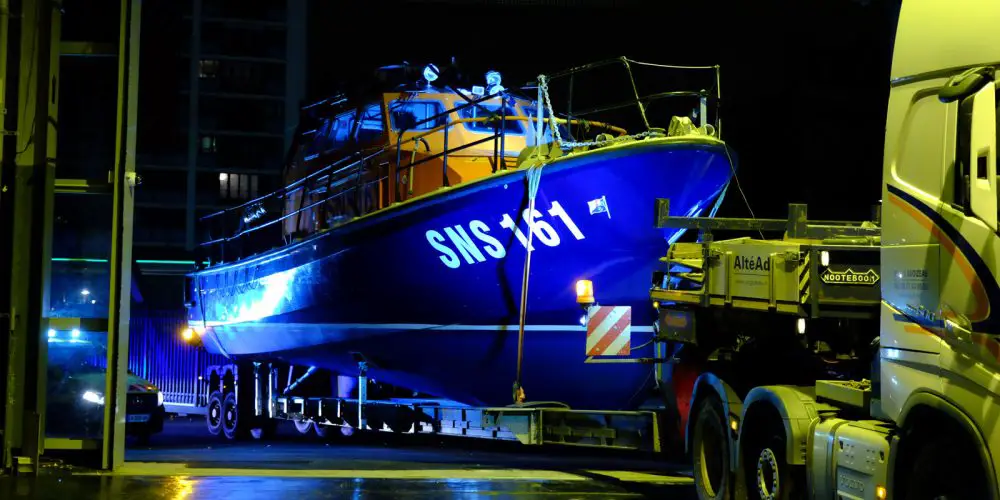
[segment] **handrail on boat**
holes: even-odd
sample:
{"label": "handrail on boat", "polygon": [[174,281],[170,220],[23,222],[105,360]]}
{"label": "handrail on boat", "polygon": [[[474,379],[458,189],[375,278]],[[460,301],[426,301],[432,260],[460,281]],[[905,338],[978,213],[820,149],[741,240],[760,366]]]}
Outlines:
{"label": "handrail on boat", "polygon": [[[555,73],[544,75],[549,82],[554,80],[569,77],[569,90],[570,102],[567,108],[567,119],[572,119],[572,115],[582,115],[608,111],[614,109],[619,109],[633,105],[637,107],[647,129],[651,129],[643,102],[667,97],[700,96],[700,127],[706,124],[707,99],[710,91],[698,91],[664,92],[640,96],[631,68],[632,64],[642,66],[686,70],[710,70],[714,72],[715,81],[713,88],[716,100],[715,121],[714,126],[717,136],[721,138],[721,120],[719,116],[719,102],[721,98],[721,78],[719,65],[670,65],[644,62],[620,56],[566,69]],[[612,64],[622,64],[631,81],[634,98],[627,102],[596,108],[582,112],[572,112],[572,98],[574,82],[573,78],[576,74]]]}
{"label": "handrail on boat", "polygon": [[[285,195],[297,191],[300,186],[310,179],[317,177],[343,162],[359,155],[360,151],[335,161],[335,162],[324,167],[272,192],[258,197],[233,207],[226,208],[222,210],[200,217],[198,221],[203,221],[220,215],[238,210],[250,206],[263,200],[271,197]],[[384,151],[384,147],[374,154],[376,155]]]}
{"label": "handrail on boat", "polygon": [[[198,218],[202,221],[230,212],[246,208],[275,195],[289,194],[296,191],[303,184],[309,180],[319,177],[334,167],[356,156],[361,153],[354,153],[349,156],[339,159],[335,162],[292,182],[273,192],[258,197],[233,207],[226,208]],[[421,139],[449,127],[453,124],[483,122],[490,121],[501,115],[506,119],[518,121],[538,121],[535,117],[523,117],[490,111],[492,116],[454,120],[427,130],[416,136],[407,137],[406,141]],[[437,120],[454,112],[473,106],[480,106],[482,102],[494,99],[504,93],[503,92],[485,96],[477,100],[460,105],[422,120],[407,128],[400,130],[397,134],[397,139],[402,139],[402,136],[421,124]],[[556,122],[560,124],[576,124],[585,123],[622,134],[627,133],[623,128],[596,121],[587,122],[578,120],[571,121],[561,118],[556,118]],[[506,98],[501,103],[502,110],[505,111]],[[386,148],[382,147],[374,155],[384,152]],[[401,140],[397,140],[397,148],[401,147]]]}
{"label": "handrail on boat", "polygon": [[[454,125],[465,123],[484,122],[495,119],[491,117],[481,117],[479,118],[465,118],[452,121],[450,120],[443,125],[439,125],[432,129],[427,129],[424,133],[407,138],[406,141],[420,139]],[[561,125],[570,124],[585,124],[590,126],[607,130],[617,133],[620,136],[626,135],[627,131],[623,128],[613,125],[598,121],[580,120],[574,120],[570,121],[562,118],[555,118],[556,123]],[[537,122],[537,117],[526,117],[507,115],[506,119],[514,121]],[[547,118],[542,118],[543,123],[550,120]]]}
{"label": "handrail on boat", "polygon": [[[443,158],[441,186],[448,187],[448,155],[491,141],[494,145],[492,171],[507,170],[506,137],[506,120],[531,123],[538,127],[540,123],[554,127],[586,125],[618,135],[619,140],[628,133],[624,128],[599,121],[586,120],[579,117],[637,105],[648,130],[643,136],[651,131],[645,108],[651,101],[676,97],[697,97],[700,101],[700,116],[704,125],[707,97],[720,95],[719,66],[673,66],[645,63],[620,57],[572,68],[538,79],[539,100],[526,97],[517,92],[505,90],[476,98],[466,91],[447,88],[462,97],[466,102],[396,130],[389,125],[386,132],[396,134],[396,161],[394,165],[389,161],[369,169],[369,162],[390,150],[392,143],[351,153],[272,192],[235,206],[200,217],[199,221],[219,220],[222,237],[211,238],[198,246],[203,248],[221,244],[220,255],[225,256],[227,243],[235,243],[245,236],[301,215],[333,200],[344,199],[353,193],[353,209],[344,208],[359,216],[405,198],[400,192],[401,183],[409,196],[413,194],[414,168]],[[628,73],[634,98],[623,102],[572,112],[572,96],[575,74],[611,64],[622,64]],[[640,95],[629,64],[686,69],[715,71],[715,86],[709,90],[691,91],[674,91]],[[484,122],[495,123],[492,134],[456,147],[448,147],[453,125]],[[569,102],[566,113],[555,114],[547,93],[548,81],[569,77]],[[297,192],[302,194],[296,209],[285,213],[289,206],[279,209],[274,219],[252,223],[273,207],[268,200],[288,199]],[[539,113],[534,117],[508,113],[508,107],[520,98],[530,101]],[[474,106],[484,110],[486,117],[452,119],[451,114]],[[433,155],[426,137],[443,132],[443,150]],[[402,155],[404,141],[413,141],[410,159],[404,166]],[[553,138],[562,147],[590,144],[560,141],[560,135],[553,129]],[[417,160],[417,144],[422,142],[428,154]],[[500,106],[495,110],[485,102],[498,99]],[[429,129],[417,129],[422,125],[443,120]],[[718,109],[715,110],[716,133],[720,132]],[[343,104],[344,99],[331,99],[322,103]],[[407,181],[400,182],[402,172],[408,172]],[[357,186],[347,186],[357,174]],[[240,215],[239,221],[228,217],[235,212]],[[243,242],[235,246],[239,253]],[[297,220],[294,231],[301,229]],[[320,193],[326,194],[318,199],[313,198]],[[389,105],[388,112],[392,113],[395,108]],[[388,170],[382,174],[383,166],[388,166]],[[543,86],[547,90],[542,100]],[[314,200],[307,203],[307,195]],[[377,193],[371,191],[377,185]]]}
{"label": "handrail on boat", "polygon": [[[280,199],[298,192],[302,193],[302,203],[294,210],[262,223],[249,227],[240,226],[233,234],[227,235],[223,225],[223,237],[212,238],[200,244],[202,248],[233,242],[247,235],[295,217],[350,193],[359,194],[362,189],[369,190],[374,183],[390,180],[389,200],[401,199],[398,182],[391,182],[405,169],[410,172],[408,194],[412,194],[412,169],[444,156],[442,179],[443,186],[448,186],[447,169],[447,155],[494,140],[494,158],[493,171],[496,172],[500,154],[506,159],[505,138],[505,122],[506,118],[521,119],[507,114],[508,97],[504,91],[472,100],[463,95],[469,102],[456,106],[397,131],[397,159],[394,170],[391,166],[389,175],[379,175],[377,180],[372,182],[361,182],[366,162],[384,153],[389,145],[374,149],[372,153],[357,152],[339,159],[273,192],[232,207],[201,217],[200,221],[219,219],[225,224],[228,215],[258,207],[263,207],[263,203],[271,199]],[[444,130],[444,151],[415,161],[416,147],[409,162],[404,168],[401,157],[403,135],[424,123],[440,120],[444,116],[446,123],[405,139],[421,142],[430,150],[426,137]],[[501,123],[491,136],[452,148],[448,147],[448,131],[453,124],[495,121],[498,117]],[[358,185],[354,188],[343,189],[306,204],[305,199],[311,189],[307,185],[322,183],[325,177],[326,190],[330,188],[334,177],[339,173],[345,173],[345,180],[351,177],[355,171],[358,176]],[[490,115],[474,118],[451,120],[449,114],[473,106],[483,107]],[[495,99],[501,97],[500,110],[492,111],[482,106],[483,102]],[[365,203],[356,199],[358,214],[367,211],[360,206]],[[501,168],[506,169],[506,163]]]}

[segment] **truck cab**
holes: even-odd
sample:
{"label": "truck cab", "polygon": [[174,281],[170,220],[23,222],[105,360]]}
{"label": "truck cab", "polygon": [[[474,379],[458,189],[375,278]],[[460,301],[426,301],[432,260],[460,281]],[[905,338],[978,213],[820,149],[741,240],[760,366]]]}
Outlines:
{"label": "truck cab", "polygon": [[1000,318],[991,308],[1000,304],[1000,289],[997,279],[1000,239],[998,233],[996,151],[997,137],[996,74],[1000,53],[1000,4],[965,0],[956,2],[903,2],[897,27],[891,75],[883,168],[882,284],[880,411],[900,428],[900,446],[896,462],[898,493],[908,498],[964,483],[970,498],[997,498],[997,462],[1000,457],[1000,428],[996,426],[1000,348]]}
{"label": "truck cab", "polygon": [[[991,308],[1000,304],[997,150],[997,69],[1000,64],[1000,4],[975,0],[903,0],[897,19],[886,122],[879,217],[860,223],[809,222],[804,207],[792,205],[788,220],[679,218],[659,216],[658,226],[699,229],[708,236],[695,243],[675,243],[667,253],[665,274],[655,277],[650,296],[660,315],[658,329],[664,363],[657,375],[673,395],[686,450],[690,453],[699,499],[858,498],[874,499],[999,498],[1000,415],[1000,318]],[[711,229],[743,230],[754,236],[713,242]],[[765,240],[760,230],[784,233],[779,239]]]}

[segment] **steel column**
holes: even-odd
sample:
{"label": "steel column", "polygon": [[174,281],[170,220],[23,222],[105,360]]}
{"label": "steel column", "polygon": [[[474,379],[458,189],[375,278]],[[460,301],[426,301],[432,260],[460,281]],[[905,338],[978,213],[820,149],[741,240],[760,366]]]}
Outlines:
{"label": "steel column", "polygon": [[130,311],[133,213],[135,181],[135,154],[139,68],[139,51],[141,16],[141,0],[121,0],[118,63],[119,61],[116,154],[113,182],[114,199],[113,203],[112,250],[110,262],[110,290],[109,299],[107,369],[102,461],[102,469],[114,469],[124,465],[124,452]]}
{"label": "steel column", "polygon": [[[4,470],[33,473],[43,448],[46,375],[46,321],[43,317],[48,305],[47,288],[50,271],[56,146],[58,65],[61,12],[51,0],[23,0],[20,12],[12,12],[9,21],[20,17],[20,33],[16,138],[14,150],[4,150],[4,165],[13,164],[13,178],[2,179],[3,186],[13,198],[11,210],[15,215],[12,225],[9,299],[10,336],[7,351],[7,361],[3,459]],[[8,46],[12,34],[5,30],[3,45]]]}

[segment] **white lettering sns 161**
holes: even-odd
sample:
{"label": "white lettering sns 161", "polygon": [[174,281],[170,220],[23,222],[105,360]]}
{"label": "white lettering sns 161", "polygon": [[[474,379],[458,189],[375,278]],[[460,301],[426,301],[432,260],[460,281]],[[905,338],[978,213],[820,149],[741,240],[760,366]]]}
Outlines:
{"label": "white lettering sns 161", "polygon": [[[506,251],[499,238],[492,235],[490,225],[480,220],[472,220],[464,226],[460,224],[444,228],[443,232],[435,230],[426,230],[426,237],[431,246],[441,253],[440,259],[448,268],[456,269],[461,266],[463,259],[466,264],[485,262],[487,256],[500,260],[506,256]],[[534,250],[534,241],[539,241],[545,246],[556,247],[562,242],[560,236],[552,224],[545,220],[544,214],[536,208],[531,215],[533,224],[534,237],[531,250]],[[553,201],[547,212],[548,216],[561,222],[577,241],[584,239],[584,235],[558,201]],[[498,222],[499,228],[511,231],[523,247],[528,247],[527,236],[509,214],[505,213]],[[521,220],[527,222],[528,210],[522,210]]]}

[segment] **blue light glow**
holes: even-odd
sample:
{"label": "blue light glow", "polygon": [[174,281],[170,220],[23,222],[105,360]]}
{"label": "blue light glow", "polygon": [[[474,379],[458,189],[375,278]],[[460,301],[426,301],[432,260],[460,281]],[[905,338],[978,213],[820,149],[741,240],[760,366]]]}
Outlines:
{"label": "blue light glow", "polygon": [[75,339],[80,337],[81,333],[79,329],[73,329],[71,332],[71,337]]}
{"label": "blue light glow", "polygon": [[226,318],[222,321],[208,322],[212,325],[228,324],[255,321],[279,313],[283,303],[291,299],[291,290],[290,286],[294,279],[297,267],[261,278],[258,282],[258,287],[251,292],[233,297],[239,302],[231,304],[232,314],[227,314],[226,304],[219,304],[220,317]]}
{"label": "blue light glow", "polygon": [[49,329],[47,333],[48,337],[49,338],[53,338],[55,337],[57,333],[56,330],[52,329]]}
{"label": "blue light glow", "polygon": [[487,90],[490,95],[495,94],[506,89],[501,85],[502,77],[500,73],[494,70],[492,70],[486,73]]}
{"label": "blue light glow", "polygon": [[430,83],[438,79],[440,73],[437,67],[433,64],[428,64],[423,71],[423,76],[428,83]]}

